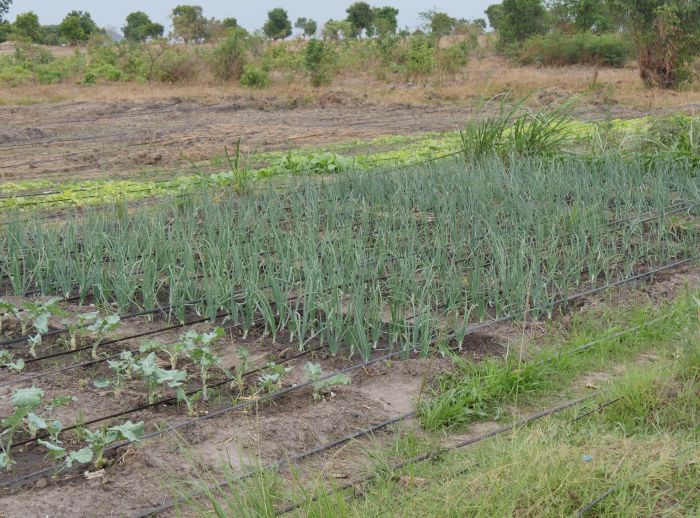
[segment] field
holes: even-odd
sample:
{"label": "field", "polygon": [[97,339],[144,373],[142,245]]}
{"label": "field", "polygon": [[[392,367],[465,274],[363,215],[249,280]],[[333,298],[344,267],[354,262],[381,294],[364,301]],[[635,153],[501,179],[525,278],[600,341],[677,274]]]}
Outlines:
{"label": "field", "polygon": [[700,206],[698,93],[645,90],[633,69],[516,67],[490,55],[470,62],[459,77],[439,84],[387,84],[368,77],[341,76],[328,88],[274,86],[258,93],[222,85],[36,84],[0,90],[0,228],[0,516],[571,516],[692,516],[700,512],[697,439],[700,428]]}

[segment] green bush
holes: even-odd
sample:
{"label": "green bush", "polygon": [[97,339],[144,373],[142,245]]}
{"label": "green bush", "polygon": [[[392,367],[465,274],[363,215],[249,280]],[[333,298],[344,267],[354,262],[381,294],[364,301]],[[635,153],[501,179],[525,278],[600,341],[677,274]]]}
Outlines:
{"label": "green bush", "polygon": [[312,39],[308,43],[304,51],[304,64],[313,86],[318,87],[324,84],[330,84],[331,78],[333,71],[333,66],[336,57],[331,46],[322,40]]}
{"label": "green bush", "polygon": [[408,76],[415,78],[429,75],[434,71],[438,63],[434,50],[426,38],[416,36],[411,39],[406,68]]}
{"label": "green bush", "polygon": [[211,66],[213,74],[218,78],[223,80],[236,79],[240,78],[246,62],[247,38],[247,33],[242,30],[232,30],[230,34],[215,48],[211,56]]}
{"label": "green bush", "polygon": [[120,69],[113,65],[109,64],[103,64],[96,67],[91,67],[90,72],[98,79],[103,79],[109,81],[119,81],[123,79],[123,73]]}
{"label": "green bush", "polygon": [[15,87],[32,81],[33,75],[30,71],[20,66],[7,63],[0,65],[0,83],[13,87]]}
{"label": "green bush", "polygon": [[163,54],[157,64],[154,71],[154,77],[160,81],[171,83],[185,83],[194,81],[200,75],[201,67],[201,58],[189,48],[172,48]]}
{"label": "green bush", "polygon": [[542,36],[535,36],[525,41],[521,47],[515,50],[516,58],[521,64],[540,64],[550,66],[562,66],[576,64],[584,64],[617,67],[622,67],[630,59],[632,51],[631,46],[623,36],[615,34],[608,34],[596,35],[589,33],[580,33],[569,35],[558,33],[553,33]]}
{"label": "green bush", "polygon": [[269,74],[264,70],[254,66],[246,65],[243,70],[240,81],[240,84],[245,87],[262,89],[269,85]]}

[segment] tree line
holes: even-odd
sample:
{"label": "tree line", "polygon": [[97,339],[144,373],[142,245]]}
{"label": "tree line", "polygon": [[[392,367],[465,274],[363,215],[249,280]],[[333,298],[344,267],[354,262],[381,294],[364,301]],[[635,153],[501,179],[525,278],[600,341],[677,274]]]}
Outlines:
{"label": "tree line", "polygon": [[[485,12],[489,24],[497,35],[497,49],[504,52],[523,45],[531,38],[575,34],[600,35],[625,35],[633,44],[642,79],[651,86],[672,87],[688,78],[690,64],[700,52],[700,0],[504,0],[488,7]],[[347,6],[345,19],[329,20],[320,28],[316,20],[300,17],[293,24],[286,9],[280,7],[270,10],[263,26],[257,33],[273,40],[282,40],[292,35],[295,27],[303,38],[319,37],[328,40],[374,38],[381,39],[392,36],[407,36],[424,32],[421,28],[413,32],[398,27],[398,9],[391,6],[374,7],[362,0]],[[98,27],[88,12],[71,10],[59,25],[41,25],[38,16],[32,12],[19,14],[13,23],[3,19],[13,0],[0,0],[0,40],[13,39],[49,44],[86,42],[95,34],[104,34],[105,30]],[[247,33],[233,17],[223,19],[207,18],[199,5],[177,5],[171,12],[172,31],[169,39],[186,43],[199,43],[218,40],[235,32]],[[471,28],[486,29],[486,19],[467,20],[455,18],[436,9],[420,13],[424,30],[433,35],[464,34]],[[152,21],[146,13],[139,11],[128,14],[121,31],[128,41],[139,42],[163,38],[165,30],[163,25]]]}

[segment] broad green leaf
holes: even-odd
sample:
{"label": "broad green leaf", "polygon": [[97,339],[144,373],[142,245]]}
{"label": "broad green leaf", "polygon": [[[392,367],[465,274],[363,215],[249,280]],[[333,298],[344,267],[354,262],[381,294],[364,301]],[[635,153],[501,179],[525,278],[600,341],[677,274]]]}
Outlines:
{"label": "broad green leaf", "polygon": [[22,407],[36,408],[40,403],[44,396],[44,390],[34,386],[33,387],[24,389],[17,389],[11,398],[11,403],[15,408]]}

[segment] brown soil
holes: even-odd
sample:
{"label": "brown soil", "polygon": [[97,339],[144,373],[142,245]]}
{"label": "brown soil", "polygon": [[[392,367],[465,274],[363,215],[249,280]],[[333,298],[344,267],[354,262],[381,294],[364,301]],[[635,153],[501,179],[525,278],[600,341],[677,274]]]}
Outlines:
{"label": "brown soil", "polygon": [[[42,105],[0,107],[0,116],[5,124],[0,129],[0,152],[4,156],[0,168],[0,181],[14,181],[30,179],[65,180],[108,178],[172,178],[173,174],[224,170],[223,163],[201,163],[224,153],[224,148],[234,149],[240,137],[244,153],[307,147],[314,147],[387,135],[415,135],[435,131],[454,131],[463,127],[466,120],[482,113],[471,103],[442,102],[431,105],[373,101],[341,89],[328,91],[307,102],[281,97],[266,97],[232,94],[209,101],[172,97],[157,100],[73,101]],[[622,118],[638,116],[648,112],[628,107],[581,106],[581,118],[594,119],[609,115]],[[556,102],[551,90],[537,98],[539,103]],[[356,152],[368,152],[365,145]]]}

